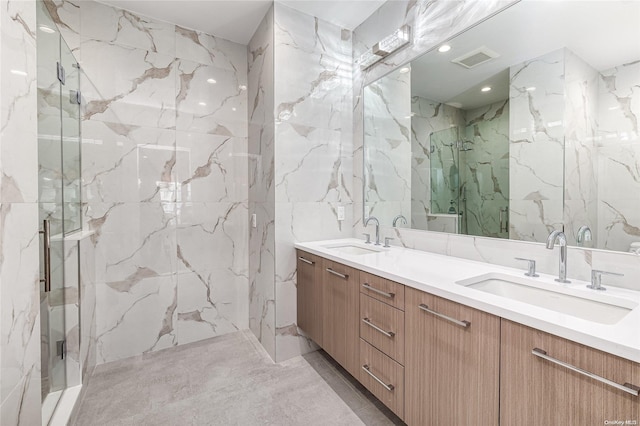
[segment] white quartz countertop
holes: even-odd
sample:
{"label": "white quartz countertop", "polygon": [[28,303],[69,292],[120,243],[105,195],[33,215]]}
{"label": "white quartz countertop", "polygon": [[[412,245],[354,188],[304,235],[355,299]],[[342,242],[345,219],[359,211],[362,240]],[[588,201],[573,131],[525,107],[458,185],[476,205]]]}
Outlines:
{"label": "white quartz countertop", "polygon": [[[500,273],[521,278],[526,270],[512,268],[394,246],[375,253],[360,255],[342,253],[329,247],[338,245],[353,244],[362,245],[363,241],[355,239],[342,239],[300,243],[295,243],[296,248],[349,266],[495,315],[534,328],[640,363],[640,306],[634,309],[617,323],[612,325],[602,324],[466,287],[455,282],[490,273]],[[568,287],[577,291],[584,291],[588,297],[593,297],[594,291],[586,288],[587,282],[574,280],[569,284],[559,284],[553,280],[558,277],[541,273],[536,282]],[[605,295],[632,301],[640,305],[640,292],[609,286]]]}

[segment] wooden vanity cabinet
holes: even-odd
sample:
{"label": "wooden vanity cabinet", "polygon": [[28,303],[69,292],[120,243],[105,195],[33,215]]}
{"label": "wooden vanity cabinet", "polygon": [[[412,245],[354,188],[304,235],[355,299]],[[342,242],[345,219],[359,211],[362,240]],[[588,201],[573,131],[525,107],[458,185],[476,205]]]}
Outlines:
{"label": "wooden vanity cabinet", "polygon": [[490,314],[407,287],[405,291],[405,422],[409,425],[498,425],[499,421],[500,318]]}
{"label": "wooden vanity cabinet", "polygon": [[298,249],[297,254],[297,325],[305,334],[320,346],[323,346],[323,333],[322,329],[323,319],[322,310],[323,306],[322,281],[322,258],[316,256]]}
{"label": "wooden vanity cabinet", "polygon": [[324,259],[322,266],[323,308],[322,333],[323,331],[322,345],[323,349],[352,375],[357,378],[359,374],[359,304],[358,271],[344,265]]}
{"label": "wooden vanity cabinet", "polygon": [[619,384],[640,385],[640,364],[503,319],[501,329],[501,392],[500,415],[501,425],[512,426],[555,424],[598,426],[609,424],[640,425],[640,398],[609,385],[534,354],[533,350],[559,361]]}

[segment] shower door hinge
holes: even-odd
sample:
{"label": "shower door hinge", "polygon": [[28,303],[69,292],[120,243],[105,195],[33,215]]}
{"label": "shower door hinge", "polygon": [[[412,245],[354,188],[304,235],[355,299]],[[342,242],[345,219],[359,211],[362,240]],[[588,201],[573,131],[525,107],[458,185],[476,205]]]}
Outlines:
{"label": "shower door hinge", "polygon": [[82,100],[80,91],[70,90],[70,103],[80,105]]}
{"label": "shower door hinge", "polygon": [[61,63],[59,62],[57,62],[57,77],[60,82],[64,85],[65,83],[65,70]]}
{"label": "shower door hinge", "polygon": [[66,342],[65,340],[61,340],[56,342],[56,347],[57,351],[56,354],[62,359],[66,358],[65,357],[66,351]]}

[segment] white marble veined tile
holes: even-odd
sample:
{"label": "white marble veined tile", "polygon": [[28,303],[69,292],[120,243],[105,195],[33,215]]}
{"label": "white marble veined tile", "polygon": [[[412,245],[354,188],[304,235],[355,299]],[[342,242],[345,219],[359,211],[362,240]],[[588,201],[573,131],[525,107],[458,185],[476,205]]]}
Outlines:
{"label": "white marble veined tile", "polygon": [[2,28],[2,38],[0,42],[0,62],[4,64],[0,72],[2,96],[0,100],[0,155],[2,170],[1,177],[0,202],[35,202],[37,198],[37,158],[36,129],[35,123],[37,110],[36,105],[36,44],[33,35],[35,31],[35,5],[13,1],[3,3],[3,10],[0,16],[0,28]]}
{"label": "white marble veined tile", "polygon": [[82,123],[83,137],[82,155],[84,202],[130,202],[175,201],[177,196],[176,177],[175,131],[155,128],[89,120]]}
{"label": "white marble veined tile", "polygon": [[97,306],[97,358],[99,364],[158,350],[177,345],[176,321],[177,317],[177,289],[176,276],[145,278],[136,282],[115,282],[97,285],[96,299],[100,301]]}
{"label": "white marble veined tile", "polygon": [[177,332],[179,345],[204,339],[239,330],[246,329],[248,325],[248,283],[246,277],[239,277],[226,269],[218,269],[205,272],[178,274]]}
{"label": "white marble veined tile", "polygon": [[275,170],[276,202],[298,201],[337,201],[349,199],[350,195],[345,182],[350,175],[346,175],[343,169],[344,155],[340,133],[332,130],[306,126],[283,122],[276,125],[276,153]]}
{"label": "white marble veined tile", "polygon": [[[2,380],[0,384],[0,395],[3,401],[19,386],[25,386],[28,382],[30,374],[40,376],[40,341],[39,264],[38,209],[36,203],[2,203],[0,207],[0,285],[2,322],[0,326],[0,336],[3,343],[0,348],[0,367],[2,371]],[[32,394],[24,395],[26,406],[32,407],[30,399]]]}
{"label": "white marble veined tile", "polygon": [[[44,0],[43,3],[61,35],[68,47],[73,51],[75,58],[80,59],[81,30],[81,10],[82,6],[93,2],[61,0]],[[38,37],[42,36],[45,32],[39,32]],[[37,43],[40,44],[40,39]]]}
{"label": "white marble veined tile", "polygon": [[[176,59],[172,56],[160,54],[137,48],[121,46],[93,40],[85,40],[82,44],[82,64],[87,81],[83,82],[83,98],[85,99],[84,120],[95,120],[162,128],[174,128],[176,121],[175,105]],[[109,58],[105,65],[105,58]]]}
{"label": "white marble veined tile", "polygon": [[176,57],[182,59],[212,66],[216,68],[230,70],[240,75],[246,75],[247,71],[247,50],[245,46],[211,35],[178,26],[175,27],[176,49]]}
{"label": "white marble veined tile", "polygon": [[186,272],[207,273],[213,270],[227,269],[239,276],[247,276],[247,230],[248,216],[246,203],[178,203],[177,211],[178,223],[177,230],[178,272]]}
{"label": "white marble veined tile", "polygon": [[242,202],[247,200],[247,139],[227,136],[211,135],[199,133],[177,131],[176,136],[177,162],[176,167],[179,192],[179,199],[183,202]]}
{"label": "white marble veined tile", "polygon": [[247,137],[247,103],[246,76],[232,70],[181,59],[178,64],[176,87],[176,106],[177,110],[176,129],[182,130],[238,137]]}
{"label": "white marble veined tile", "polygon": [[108,283],[116,282],[124,286],[133,286],[143,278],[170,275],[176,272],[175,203],[151,202],[149,203],[130,203],[96,204],[87,212],[89,228],[95,231],[93,238],[97,249],[104,258],[104,271],[95,272]]}
{"label": "white marble veined tile", "polygon": [[118,9],[95,1],[80,1],[81,15],[82,39],[101,41],[119,45],[133,47],[153,52],[174,56],[176,52],[175,25],[165,22],[150,19],[122,9]]}

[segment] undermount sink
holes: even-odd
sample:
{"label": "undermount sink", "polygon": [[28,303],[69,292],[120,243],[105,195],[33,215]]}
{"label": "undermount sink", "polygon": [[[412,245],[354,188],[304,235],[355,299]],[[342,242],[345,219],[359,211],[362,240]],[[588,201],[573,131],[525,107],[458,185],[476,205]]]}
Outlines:
{"label": "undermount sink", "polygon": [[348,244],[333,245],[324,247],[331,250],[335,250],[344,254],[357,255],[371,254],[380,252],[383,250],[378,248],[370,247],[364,245],[348,243]]}
{"label": "undermount sink", "polygon": [[608,295],[601,292],[594,292],[592,295],[578,289],[540,282],[529,278],[497,273],[490,273],[455,282],[456,284],[488,293],[529,304],[598,323],[611,325],[620,321],[639,304],[632,301]]}

